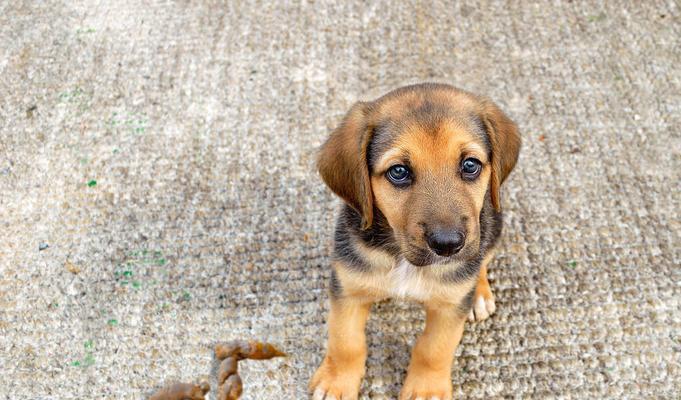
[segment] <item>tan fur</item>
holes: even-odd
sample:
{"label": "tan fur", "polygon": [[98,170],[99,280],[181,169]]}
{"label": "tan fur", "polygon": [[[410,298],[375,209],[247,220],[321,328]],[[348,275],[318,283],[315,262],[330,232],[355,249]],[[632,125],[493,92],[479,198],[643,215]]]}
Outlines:
{"label": "tan fur", "polygon": [[[491,167],[487,162],[487,158],[479,139],[474,137],[471,133],[453,124],[443,124],[438,135],[416,126],[401,134],[393,150],[377,164],[375,174],[371,177],[371,181],[375,203],[387,218],[390,225],[403,240],[415,242],[424,245],[422,228],[418,224],[418,218],[424,213],[441,214],[443,219],[448,218],[447,213],[451,210],[437,210],[438,202],[432,199],[436,196],[444,196],[455,200],[463,207],[457,214],[469,215],[467,230],[473,234],[478,232],[477,218],[472,217],[480,214],[491,173]],[[407,153],[413,169],[422,173],[420,179],[427,180],[428,192],[419,193],[395,188],[383,176],[390,166],[397,164]],[[483,162],[483,169],[479,178],[471,183],[459,181],[456,185],[450,184],[457,180],[459,164],[462,157],[475,157]],[[409,217],[415,217],[410,222]],[[403,211],[410,210],[409,214]]]}
{"label": "tan fur", "polygon": [[476,290],[474,299],[481,297],[486,300],[494,299],[489,282],[487,278],[487,272],[488,266],[494,257],[494,251],[490,251],[482,262],[477,284],[476,285]]}
{"label": "tan fur", "polygon": [[329,335],[327,353],[321,365],[316,372],[309,385],[311,391],[321,390],[328,396],[333,396],[337,399],[356,399],[365,369],[365,363],[367,352],[365,334],[364,330],[371,303],[363,302],[353,298],[332,301],[328,322]]}
{"label": "tan fur", "polygon": [[437,306],[426,304],[426,328],[415,344],[407,374],[400,396],[400,400],[408,400],[418,398],[429,399],[433,397],[443,400],[452,398],[451,370],[454,353],[461,339],[464,326],[465,318],[453,308],[441,305]]}

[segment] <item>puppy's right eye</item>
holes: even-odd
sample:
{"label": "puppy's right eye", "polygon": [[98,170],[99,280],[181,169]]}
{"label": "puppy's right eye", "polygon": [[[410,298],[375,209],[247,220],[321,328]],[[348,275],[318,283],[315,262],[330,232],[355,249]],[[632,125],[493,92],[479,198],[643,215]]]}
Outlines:
{"label": "puppy's right eye", "polygon": [[402,165],[394,165],[387,171],[386,176],[389,181],[394,185],[399,187],[403,187],[408,186],[411,182],[411,174],[409,170],[406,166]]}

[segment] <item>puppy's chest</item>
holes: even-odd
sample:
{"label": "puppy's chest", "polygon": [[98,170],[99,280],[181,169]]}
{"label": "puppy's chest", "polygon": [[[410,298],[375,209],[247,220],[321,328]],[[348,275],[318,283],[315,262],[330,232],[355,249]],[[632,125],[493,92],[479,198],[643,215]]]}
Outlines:
{"label": "puppy's chest", "polygon": [[362,272],[356,271],[351,268],[344,268],[342,261],[336,269],[337,277],[341,282],[346,294],[374,300],[393,297],[409,299],[421,302],[436,302],[458,304],[472,288],[475,280],[458,283],[447,282],[443,277],[446,273],[461,267],[461,264],[435,265],[424,267],[417,267],[402,259],[396,259],[384,252],[371,249],[363,248],[362,255],[366,264],[372,267]]}
{"label": "puppy's chest", "polygon": [[406,298],[422,302],[435,301],[442,301],[454,303],[458,303],[469,290],[468,285],[457,285],[445,283],[438,274],[427,268],[416,267],[404,260],[395,264],[390,270],[385,273],[384,278],[374,281],[379,284],[378,290],[383,292],[389,297]]}

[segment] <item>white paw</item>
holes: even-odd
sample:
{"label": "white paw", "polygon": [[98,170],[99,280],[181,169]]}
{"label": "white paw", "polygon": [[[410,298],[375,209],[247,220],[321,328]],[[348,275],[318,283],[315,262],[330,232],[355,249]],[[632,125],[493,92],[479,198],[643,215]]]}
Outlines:
{"label": "white paw", "polygon": [[486,299],[483,295],[477,295],[468,316],[468,320],[472,322],[478,321],[482,321],[488,318],[495,312],[496,308],[495,304],[494,297],[492,296]]}

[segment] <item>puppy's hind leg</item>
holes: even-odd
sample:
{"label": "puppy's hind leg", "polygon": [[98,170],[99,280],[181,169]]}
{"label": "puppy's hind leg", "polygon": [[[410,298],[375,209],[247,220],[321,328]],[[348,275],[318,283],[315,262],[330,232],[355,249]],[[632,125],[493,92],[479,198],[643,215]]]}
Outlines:
{"label": "puppy's hind leg", "polygon": [[475,292],[473,299],[473,304],[468,316],[468,321],[483,321],[492,315],[496,311],[495,300],[487,276],[487,268],[494,256],[494,252],[492,249],[485,257],[482,262]]}

